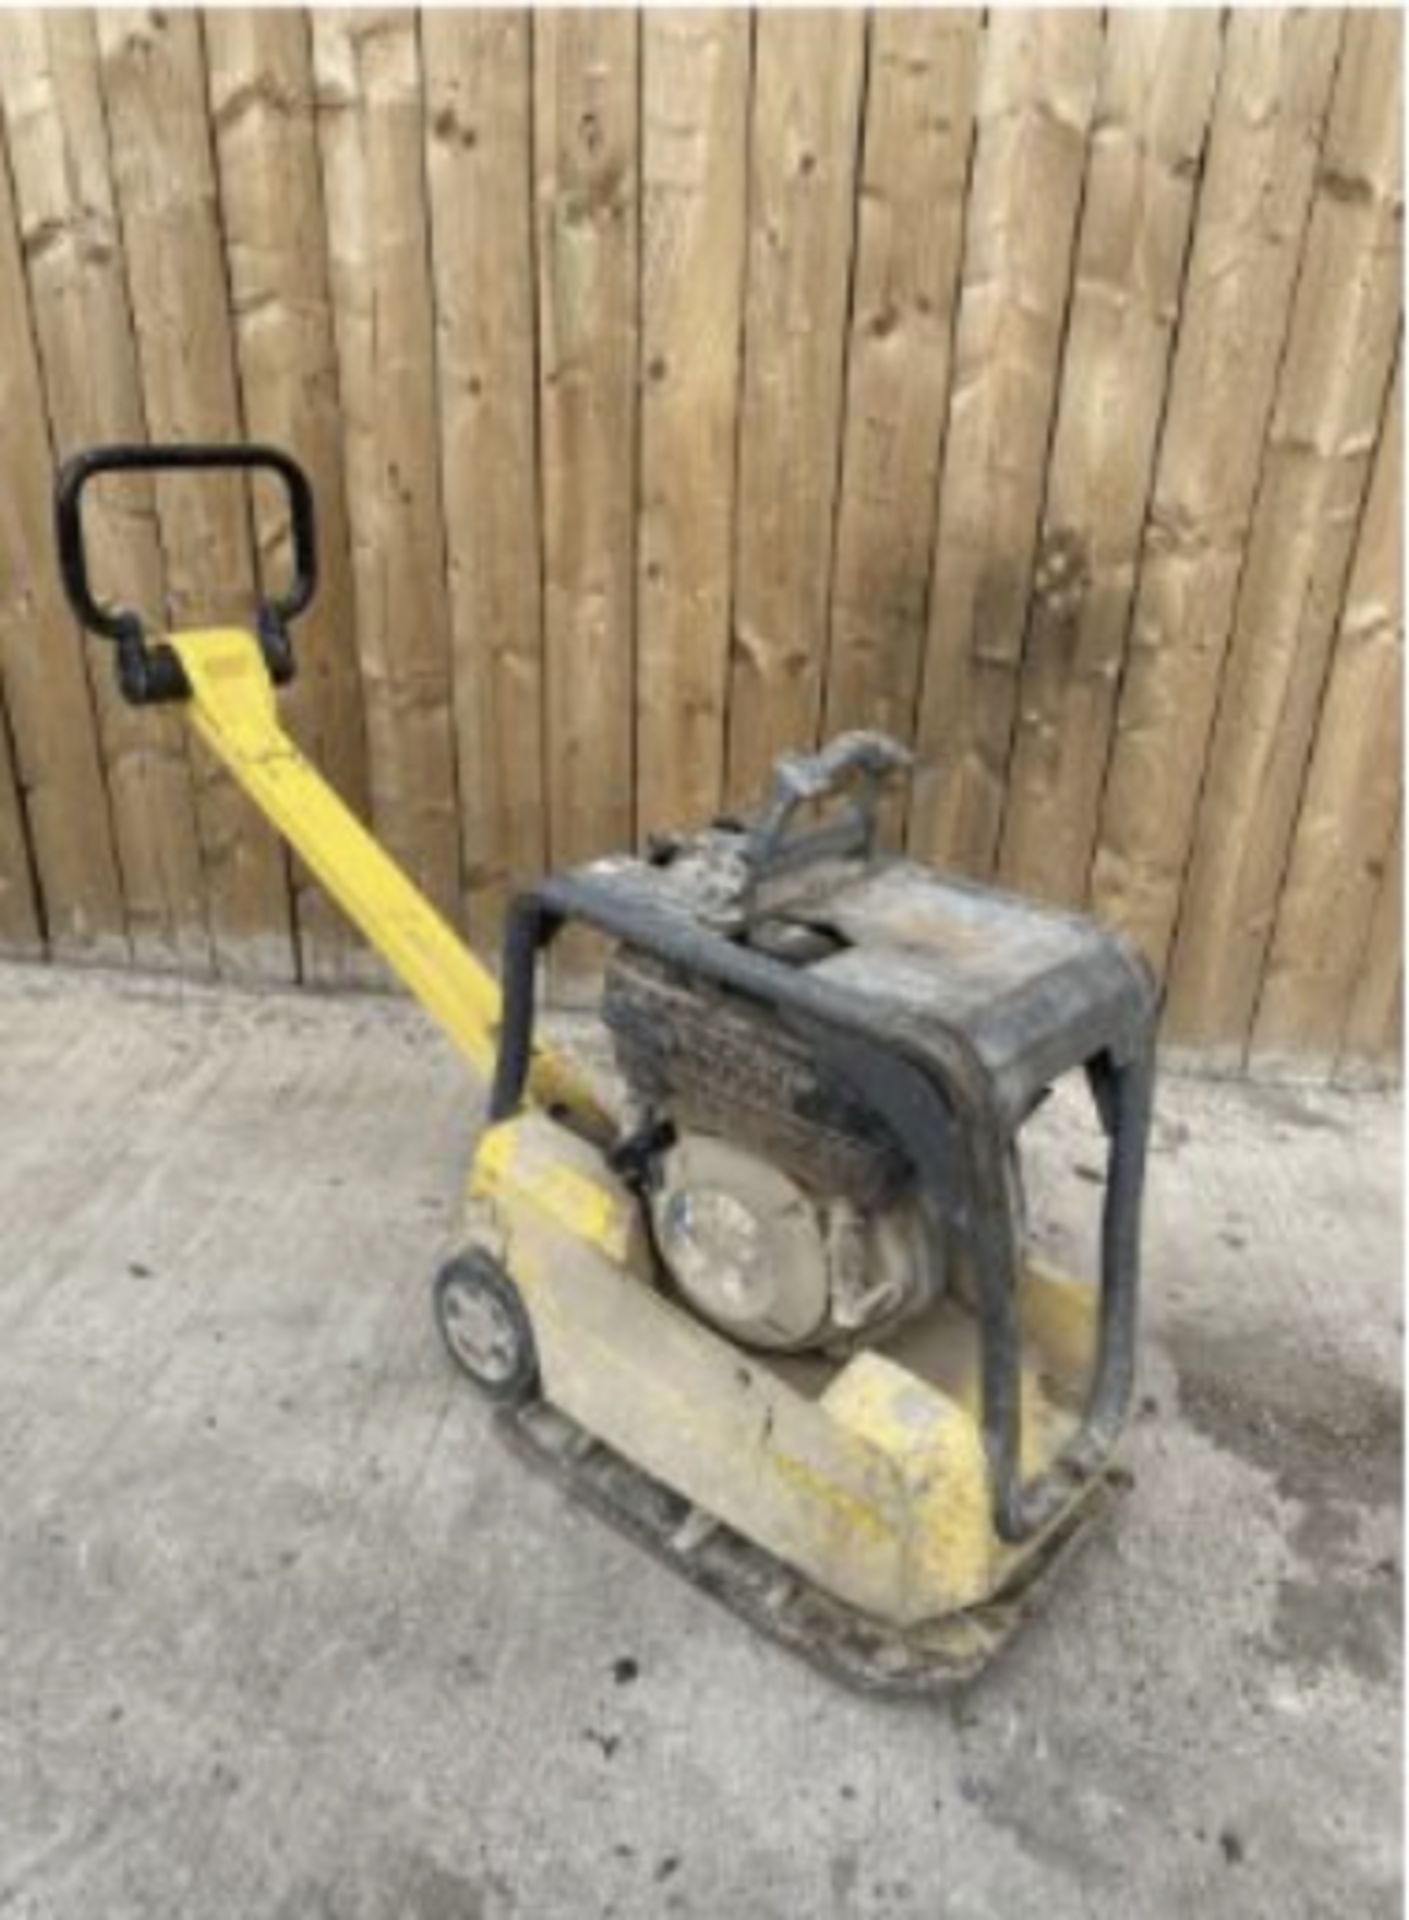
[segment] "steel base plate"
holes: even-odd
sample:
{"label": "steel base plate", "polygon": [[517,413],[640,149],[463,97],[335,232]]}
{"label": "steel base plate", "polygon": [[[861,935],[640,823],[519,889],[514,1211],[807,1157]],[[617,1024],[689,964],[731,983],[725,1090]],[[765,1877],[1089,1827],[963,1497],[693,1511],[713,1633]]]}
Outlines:
{"label": "steel base plate", "polygon": [[932,1695],[973,1680],[1037,1606],[1054,1568],[1067,1558],[1130,1480],[1118,1467],[1107,1474],[1051,1533],[1004,1593],[972,1610],[902,1629],[867,1616],[836,1599],[624,1459],[543,1400],[499,1411],[495,1422],[512,1449],[608,1522],[739,1615],[747,1624],[850,1687],[874,1694],[898,1696]]}

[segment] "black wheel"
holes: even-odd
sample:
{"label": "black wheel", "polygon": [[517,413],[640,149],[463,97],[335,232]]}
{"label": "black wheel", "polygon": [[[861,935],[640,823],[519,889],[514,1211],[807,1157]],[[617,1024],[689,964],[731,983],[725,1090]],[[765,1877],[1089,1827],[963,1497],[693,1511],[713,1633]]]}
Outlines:
{"label": "black wheel", "polygon": [[539,1376],[532,1328],[516,1286],[496,1261],[482,1251],[470,1250],[451,1259],[440,1271],[434,1283],[435,1318],[450,1355],[491,1400],[518,1405],[532,1397]]}

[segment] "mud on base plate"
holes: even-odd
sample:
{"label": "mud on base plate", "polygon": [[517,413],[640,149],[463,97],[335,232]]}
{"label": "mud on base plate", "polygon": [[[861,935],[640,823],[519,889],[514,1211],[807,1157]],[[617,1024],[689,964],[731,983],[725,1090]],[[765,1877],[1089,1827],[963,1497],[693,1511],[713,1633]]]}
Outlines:
{"label": "mud on base plate", "polygon": [[1121,1468],[1112,1470],[1077,1509],[1056,1527],[1015,1584],[1000,1597],[966,1612],[903,1630],[875,1619],[822,1592],[800,1575],[634,1466],[548,1404],[540,1401],[498,1412],[495,1423],[512,1449],[611,1524],[724,1604],[757,1630],[848,1686],[873,1694],[899,1696],[932,1695],[975,1678],[1035,1609],[1056,1566],[1065,1560],[1129,1482]]}

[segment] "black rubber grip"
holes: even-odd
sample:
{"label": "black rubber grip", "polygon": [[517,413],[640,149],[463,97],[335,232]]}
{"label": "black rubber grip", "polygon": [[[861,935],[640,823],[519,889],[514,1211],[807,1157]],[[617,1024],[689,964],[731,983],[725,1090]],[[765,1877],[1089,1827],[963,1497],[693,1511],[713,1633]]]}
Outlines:
{"label": "black rubber grip", "polygon": [[290,509],[294,560],[293,577],[282,593],[261,603],[258,620],[259,637],[274,678],[281,683],[293,676],[293,658],[286,626],[309,606],[317,586],[316,526],[312,488],[301,466],[284,450],[261,444],[112,444],[89,449],[65,461],[55,481],[55,523],[60,572],[67,598],[83,627],[118,644],[120,677],[125,695],[137,705],[181,696],[185,692],[184,676],[170,648],[146,646],[139,614],[122,608],[104,606],[94,598],[89,581],[81,515],[82,496],[87,485],[101,474],[269,470],[283,481]]}
{"label": "black rubber grip", "polygon": [[311,601],[317,586],[316,525],[312,490],[304,471],[290,455],[278,448],[259,444],[169,444],[145,445],[117,444],[92,448],[64,462],[56,483],[56,523],[60,569],[68,599],[83,626],[107,638],[119,640],[135,616],[100,606],[93,597],[88,579],[81,518],[81,495],[90,481],[104,473],[188,471],[272,471],[283,481],[290,505],[294,553],[294,577],[285,591],[266,604],[282,624],[303,613]]}

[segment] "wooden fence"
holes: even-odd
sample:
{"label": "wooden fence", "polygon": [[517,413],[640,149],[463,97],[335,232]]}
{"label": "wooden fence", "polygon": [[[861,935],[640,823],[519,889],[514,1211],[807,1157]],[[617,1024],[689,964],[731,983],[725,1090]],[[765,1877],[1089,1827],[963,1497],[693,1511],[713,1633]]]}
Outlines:
{"label": "wooden fence", "polygon": [[[56,586],[47,503],[55,458],[100,439],[262,437],[291,446],[316,483],[325,569],[286,706],[297,736],[451,918],[491,942],[513,881],[754,797],[774,754],[846,726],[881,725],[917,746],[918,776],[888,830],[919,854],[1114,918],[1166,977],[1170,1041],[1221,1065],[1361,1077],[1398,1054],[1400,985],[1401,25],[1396,12],[1247,11],[822,13],[0,12],[0,939],[7,951],[264,979],[335,982],[357,971],[351,935],[172,715],[126,711],[97,645],[81,643]],[[168,482],[111,486],[88,517],[100,582],[161,619],[227,612],[281,564],[285,527],[263,491]]]}

